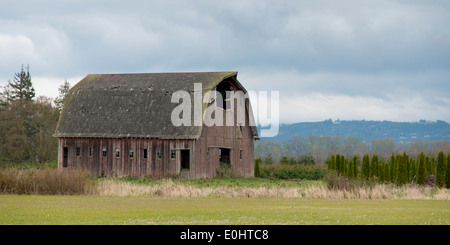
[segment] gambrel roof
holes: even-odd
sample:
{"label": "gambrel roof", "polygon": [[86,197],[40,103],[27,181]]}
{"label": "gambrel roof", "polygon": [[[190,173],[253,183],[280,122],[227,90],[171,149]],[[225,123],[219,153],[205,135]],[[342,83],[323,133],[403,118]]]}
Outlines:
{"label": "gambrel roof", "polygon": [[[247,92],[237,80],[237,72],[192,72],[188,73],[151,73],[129,74],[102,74],[88,75],[72,88],[68,92],[54,137],[94,137],[117,138],[130,137],[172,139],[199,139],[201,132],[202,126],[184,126],[176,127],[171,122],[171,111],[179,104],[171,103],[172,93],[179,90],[188,91],[193,97],[194,83],[201,83],[204,92],[212,89],[221,82],[228,79],[236,84],[242,91]],[[257,137],[256,127],[252,127],[253,136]]]}

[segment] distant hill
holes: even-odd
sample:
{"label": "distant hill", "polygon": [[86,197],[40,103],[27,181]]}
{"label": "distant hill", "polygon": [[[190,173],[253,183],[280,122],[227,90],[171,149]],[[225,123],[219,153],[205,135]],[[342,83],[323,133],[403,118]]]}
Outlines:
{"label": "distant hill", "polygon": [[359,121],[333,121],[330,119],[320,122],[303,122],[292,124],[286,124],[280,125],[279,132],[276,137],[268,138],[261,138],[261,140],[270,140],[279,141],[296,136],[308,137],[309,136],[356,136],[362,141],[367,141],[373,139],[378,139],[389,138],[393,139],[398,143],[402,143],[420,140],[450,140],[450,124],[439,120],[435,122],[422,120],[418,122],[403,122],[381,121],[367,121],[363,120]]}

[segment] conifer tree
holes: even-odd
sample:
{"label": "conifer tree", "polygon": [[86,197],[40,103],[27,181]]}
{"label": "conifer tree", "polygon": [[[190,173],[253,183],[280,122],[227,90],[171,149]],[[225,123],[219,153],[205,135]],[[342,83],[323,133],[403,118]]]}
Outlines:
{"label": "conifer tree", "polygon": [[390,180],[393,182],[395,179],[395,157],[393,152],[391,156],[390,167]]}
{"label": "conifer tree", "polygon": [[445,169],[446,175],[445,177],[446,181],[446,188],[450,188],[450,154],[449,152],[447,156],[446,171]]}
{"label": "conifer tree", "polygon": [[336,164],[335,168],[336,166],[336,170],[339,174],[340,173],[341,163],[341,159],[340,154],[337,154],[336,157]]}
{"label": "conifer tree", "polygon": [[432,175],[436,175],[436,166],[434,157],[433,155],[430,159],[430,164],[429,162],[430,166],[431,172]]}
{"label": "conifer tree", "polygon": [[421,152],[418,157],[418,163],[417,180],[417,184],[422,185],[424,185],[426,180],[426,170],[425,161],[425,157],[423,152]]}
{"label": "conifer tree", "polygon": [[67,96],[67,94],[70,88],[70,84],[66,79],[63,84],[58,88],[59,94],[57,98],[55,98],[54,102],[57,108],[61,111],[63,107],[65,100]]}
{"label": "conifer tree", "polygon": [[370,170],[369,155],[367,154],[366,153],[363,157],[362,165],[361,170],[361,179],[365,180],[369,180],[370,176]]}
{"label": "conifer tree", "polygon": [[254,173],[254,177],[259,178],[260,176],[260,160],[261,160],[260,158],[256,158],[255,163]]}
{"label": "conifer tree", "polygon": [[406,160],[404,156],[404,155],[399,157],[398,168],[397,175],[396,184],[400,186],[406,184],[407,182],[407,173],[406,164]]}
{"label": "conifer tree", "polygon": [[345,176],[346,172],[346,160],[344,155],[341,155],[340,169],[340,173]]}
{"label": "conifer tree", "polygon": [[352,178],[353,176],[353,162],[351,159],[350,161],[346,161],[348,162],[346,172],[346,174],[348,178]]}
{"label": "conifer tree", "polygon": [[19,99],[23,99],[29,101],[31,101],[35,96],[35,91],[33,85],[31,81],[31,78],[29,70],[29,66],[26,67],[26,71],[24,70],[24,66],[22,65],[21,71],[15,74],[13,82],[9,82],[8,84],[11,88],[12,89],[11,93],[12,93],[13,100]]}
{"label": "conifer tree", "polygon": [[408,183],[409,182],[409,178],[410,174],[409,175],[410,167],[409,156],[405,153],[407,152],[404,152],[403,159],[404,162],[405,160],[406,174],[406,182],[404,183]]}
{"label": "conifer tree", "polygon": [[425,160],[426,174],[428,175],[432,174],[430,160],[429,156],[425,156]]}
{"label": "conifer tree", "polygon": [[371,180],[372,179],[377,176],[378,176],[378,158],[377,154],[374,154],[372,157],[372,158],[370,166],[370,170],[369,174]]}
{"label": "conifer tree", "polygon": [[379,181],[381,182],[385,182],[384,175],[384,165],[385,165],[384,161],[382,161],[379,166],[378,168],[379,172],[378,170],[379,176]]}
{"label": "conifer tree", "polygon": [[354,154],[353,161],[353,177],[356,178],[358,177],[358,157],[355,155]]}
{"label": "conifer tree", "polygon": [[328,170],[335,170],[335,156],[336,155],[332,154],[330,159],[329,161]]}
{"label": "conifer tree", "polygon": [[442,188],[445,184],[445,163],[446,161],[444,152],[440,151],[438,155],[438,159],[436,172],[435,185],[440,188]]}

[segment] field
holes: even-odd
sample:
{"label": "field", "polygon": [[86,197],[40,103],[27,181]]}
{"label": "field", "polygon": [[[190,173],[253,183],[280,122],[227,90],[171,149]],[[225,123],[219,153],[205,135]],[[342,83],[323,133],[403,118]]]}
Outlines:
{"label": "field", "polygon": [[24,195],[0,195],[0,224],[7,224],[152,224],[168,224],[172,225],[185,224],[211,224],[215,225],[230,224],[299,224],[314,225],[337,224],[421,224],[439,224],[446,225],[450,224],[450,205],[448,201],[430,200],[344,200],[261,198],[219,198],[215,197],[201,198],[188,198],[184,197],[174,198],[90,196],[46,196]]}
{"label": "field", "polygon": [[450,225],[450,189],[412,184],[404,185],[400,187],[390,183],[369,185],[340,185],[348,182],[336,182],[334,187],[330,187],[325,180],[239,179],[202,179],[196,180],[137,178],[91,178],[79,171],[61,171],[44,167],[43,169],[29,169],[7,168],[0,171],[0,224],[143,224],[234,225],[250,225],[309,224],[313,225],[334,224],[405,224],[409,225],[424,224]]}

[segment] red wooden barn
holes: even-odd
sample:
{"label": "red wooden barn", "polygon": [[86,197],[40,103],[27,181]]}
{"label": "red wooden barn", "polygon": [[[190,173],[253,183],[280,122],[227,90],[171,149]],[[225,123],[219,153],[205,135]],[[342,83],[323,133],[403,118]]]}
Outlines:
{"label": "red wooden barn", "polygon": [[[74,167],[87,170],[91,175],[119,177],[124,176],[151,176],[155,177],[178,176],[185,178],[212,178],[217,176],[217,170],[221,162],[229,165],[237,177],[253,177],[254,169],[254,141],[257,137],[256,127],[250,125],[249,121],[253,119],[249,101],[245,99],[245,124],[235,123],[231,126],[207,126],[203,123],[196,127],[193,122],[190,126],[174,126],[171,120],[172,110],[180,104],[170,102],[175,91],[186,91],[192,96],[191,103],[194,109],[194,82],[202,85],[202,95],[209,91],[213,92],[238,91],[247,92],[237,79],[237,72],[198,72],[194,73],[156,73],[134,74],[108,74],[88,75],[72,88],[68,92],[55,134],[59,141],[58,168]],[[234,114],[236,123],[236,107],[239,103],[229,103],[225,95],[225,105],[221,111],[225,122],[227,111]],[[203,114],[208,106],[214,102],[201,104]]]}

